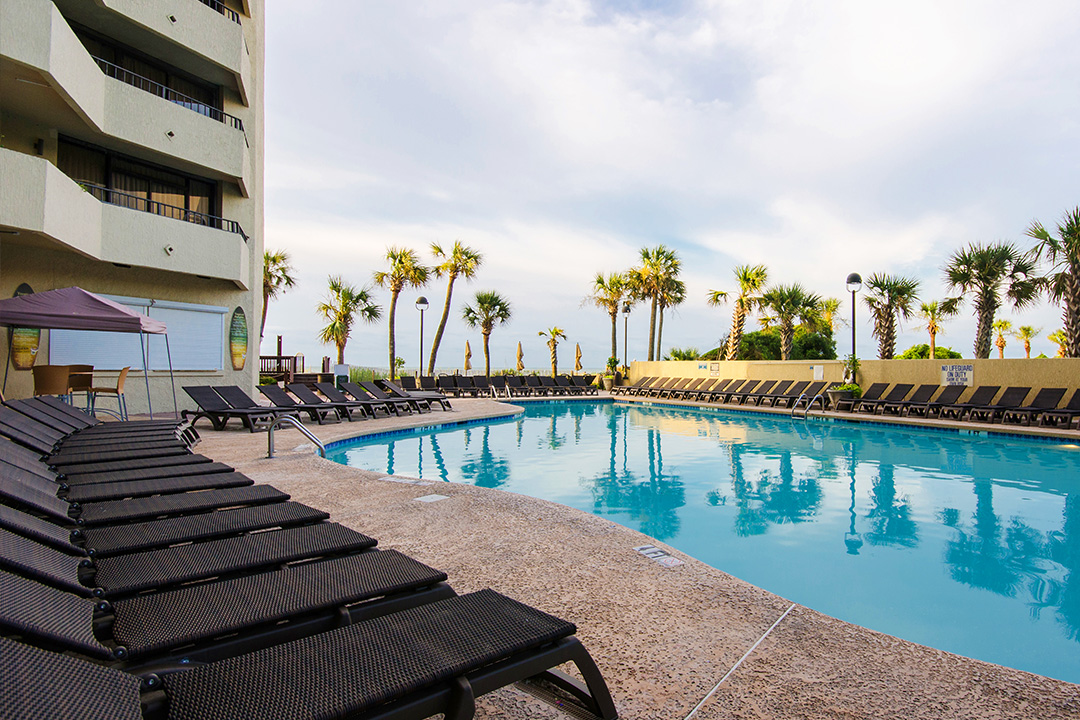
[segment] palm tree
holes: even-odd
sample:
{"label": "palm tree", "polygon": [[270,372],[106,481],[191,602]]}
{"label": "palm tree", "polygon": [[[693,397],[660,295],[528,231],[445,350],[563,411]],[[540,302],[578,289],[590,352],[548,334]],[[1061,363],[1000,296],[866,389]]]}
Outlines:
{"label": "palm tree", "polygon": [[511,320],[512,312],[510,303],[495,291],[481,291],[476,293],[474,305],[466,305],[463,311],[463,318],[467,326],[471,328],[480,328],[483,336],[483,347],[485,358],[485,375],[490,379],[490,366],[489,343],[490,334],[496,324],[503,325]]}
{"label": "palm tree", "polygon": [[[724,360],[737,360],[739,347],[747,318],[757,306],[759,301],[758,295],[767,282],[768,272],[765,265],[740,265],[733,270],[740,290],[735,300],[731,328],[729,332]],[[716,306],[727,300],[728,293],[723,291],[709,290],[707,298],[708,305]]]}
{"label": "palm tree", "polygon": [[1011,334],[1012,328],[1012,322],[1006,319],[995,320],[992,326],[992,330],[997,333],[997,338],[994,344],[999,349],[999,359],[1004,359],[1004,352],[1007,342],[1005,338],[1006,333]]}
{"label": "palm tree", "polygon": [[438,243],[432,243],[431,248],[432,254],[441,261],[433,269],[438,278],[446,277],[448,281],[446,296],[442,315],[432,345],[427,371],[427,375],[433,375],[438,351],[450,311],[453,286],[458,277],[470,280],[474,277],[483,262],[483,256],[475,250],[455,241],[448,254]]}
{"label": "palm tree", "polygon": [[390,264],[390,271],[376,271],[373,275],[374,281],[381,287],[388,288],[392,294],[389,311],[389,372],[391,381],[395,378],[395,317],[397,300],[402,290],[407,286],[417,288],[425,286],[431,269],[420,264],[418,255],[412,249],[390,246],[385,256]]}
{"label": "palm tree", "polygon": [[1038,336],[1041,332],[1043,328],[1036,328],[1032,326],[1019,326],[1014,334],[1015,337],[1023,342],[1026,358],[1030,360],[1031,340]]}
{"label": "palm tree", "polygon": [[839,309],[842,304],[841,300],[837,298],[826,298],[822,300],[820,309],[823,323],[831,332],[835,333],[838,324],[844,322],[838,318]]}
{"label": "palm tree", "polygon": [[260,330],[260,340],[263,338],[269,300],[275,298],[294,286],[296,281],[292,274],[293,269],[290,262],[289,254],[285,251],[278,250],[274,251],[264,250],[263,284],[262,293],[263,301]]}
{"label": "palm tree", "polygon": [[776,286],[763,293],[760,302],[761,306],[770,310],[780,327],[781,341],[781,360],[790,360],[793,344],[795,319],[812,328],[816,328],[820,323],[820,297],[807,291],[799,284]]}
{"label": "palm tree", "polygon": [[973,244],[954,252],[945,268],[945,277],[950,290],[955,289],[960,291],[961,297],[949,299],[958,304],[964,294],[971,294],[977,319],[977,330],[974,346],[975,357],[982,360],[989,357],[994,316],[1002,304],[1002,291],[1018,311],[1036,300],[1040,285],[1036,272],[1036,265],[1029,255],[1021,252],[1013,244],[1001,242],[987,245]]}
{"label": "palm tree", "polygon": [[671,281],[677,277],[681,267],[681,263],[676,252],[667,248],[663,244],[651,249],[643,247],[640,252],[641,265],[627,272],[631,295],[635,300],[650,301],[650,322],[648,360],[652,361],[656,357],[655,348],[657,321],[661,295],[671,291]]}
{"label": "palm tree", "polygon": [[670,350],[668,355],[663,358],[664,360],[679,361],[691,361],[696,360],[700,357],[700,353],[697,348],[689,347],[684,349],[677,348],[673,348]]}
{"label": "palm tree", "polygon": [[609,357],[618,357],[617,338],[617,317],[622,304],[629,297],[629,289],[626,277],[620,273],[612,273],[606,276],[602,272],[598,272],[593,280],[592,294],[585,298],[585,303],[591,303],[607,312],[611,321],[611,352]]}
{"label": "palm tree", "polygon": [[910,317],[917,295],[919,283],[917,279],[875,273],[866,282],[867,293],[863,300],[871,311],[874,321],[873,335],[879,340],[879,358],[885,360],[892,359],[895,352],[896,334],[898,319]]}
{"label": "palm tree", "polygon": [[547,342],[550,352],[552,371],[552,377],[557,377],[557,347],[559,339],[566,339],[565,333],[561,328],[554,326],[548,330],[538,332],[538,336],[544,337],[548,338]]}
{"label": "palm tree", "polygon": [[669,277],[664,284],[658,297],[658,319],[655,357],[659,359],[662,355],[661,351],[664,314],[665,308],[677,306],[685,301],[686,293],[685,283],[674,277]]}
{"label": "palm tree", "polygon": [[1066,334],[1063,329],[1058,329],[1048,335],[1047,339],[1054,343],[1058,346],[1058,351],[1055,357],[1065,357],[1067,342]]}
{"label": "palm tree", "polygon": [[959,309],[956,303],[940,302],[935,300],[921,303],[919,311],[917,315],[926,321],[926,328],[930,336],[929,351],[929,359],[936,359],[936,335],[943,332],[942,324],[945,318],[958,315]]}
{"label": "palm tree", "polygon": [[1065,357],[1080,357],[1080,206],[1066,213],[1062,223],[1057,226],[1058,238],[1053,237],[1037,220],[1026,230],[1029,236],[1039,241],[1033,251],[1038,261],[1045,255],[1053,265],[1051,273],[1046,279],[1046,285],[1051,297],[1057,302],[1063,302],[1064,333],[1066,337]]}
{"label": "palm tree", "polygon": [[375,303],[367,287],[359,289],[345,283],[340,276],[330,276],[328,280],[329,296],[326,301],[317,305],[317,310],[329,323],[320,330],[319,338],[321,342],[335,345],[338,351],[337,360],[338,364],[344,364],[344,350],[350,336],[355,317],[358,313],[363,321],[371,323],[381,318],[381,307]]}

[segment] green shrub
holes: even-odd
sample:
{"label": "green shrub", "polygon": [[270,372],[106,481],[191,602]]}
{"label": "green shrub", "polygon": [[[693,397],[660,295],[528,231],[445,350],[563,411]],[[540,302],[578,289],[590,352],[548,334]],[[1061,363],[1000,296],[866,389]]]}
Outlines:
{"label": "green shrub", "polygon": [[[835,341],[830,332],[811,332],[800,326],[796,327],[793,339],[791,360],[829,360],[836,359]],[[779,360],[781,356],[780,351],[780,328],[773,327],[768,329],[744,334],[740,344],[738,360]]]}
{"label": "green shrub", "polygon": [[[929,359],[929,345],[925,343],[914,345],[895,359]],[[935,347],[935,359],[960,359],[964,356],[950,348],[941,346]]]}
{"label": "green shrub", "polygon": [[261,385],[268,385],[277,384],[277,379],[273,377],[269,376],[260,376],[258,384]]}

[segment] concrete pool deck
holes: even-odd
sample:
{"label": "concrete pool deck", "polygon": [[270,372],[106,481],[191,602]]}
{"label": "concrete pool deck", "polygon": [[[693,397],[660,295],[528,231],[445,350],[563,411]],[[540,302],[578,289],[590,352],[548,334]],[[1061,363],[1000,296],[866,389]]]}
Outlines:
{"label": "concrete pool deck", "polygon": [[[215,433],[202,421],[197,451],[291,494],[295,500],[327,510],[334,520],[378,538],[381,547],[395,548],[444,571],[458,593],[489,587],[573,622],[608,683],[622,718],[664,720],[738,718],[1080,718],[1080,686],[957,656],[835,620],[739,580],[640,533],[578,510],[508,492],[452,483],[419,484],[322,460],[296,429],[276,431],[276,458],[266,459],[267,436],[235,428]],[[514,406],[486,399],[459,399],[450,412],[308,427],[325,442],[390,430],[500,416],[518,412]],[[567,718],[514,687],[479,698],[477,718]],[[645,544],[656,545],[686,563],[670,570],[632,549]],[[418,501],[432,495],[446,496],[438,501]]]}

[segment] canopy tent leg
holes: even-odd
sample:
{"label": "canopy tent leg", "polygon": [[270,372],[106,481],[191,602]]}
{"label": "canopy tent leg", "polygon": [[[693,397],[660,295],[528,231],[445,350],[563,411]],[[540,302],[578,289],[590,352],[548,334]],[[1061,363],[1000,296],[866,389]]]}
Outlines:
{"label": "canopy tent leg", "polygon": [[175,381],[172,361],[171,360],[171,351],[169,345],[168,333],[164,333],[169,368],[170,378],[170,385],[172,390],[172,394],[174,402],[174,418],[179,420],[180,416],[178,410],[177,397],[175,387]]}
{"label": "canopy tent leg", "polygon": [[144,332],[139,332],[140,344],[142,355],[144,378],[147,394],[149,411],[151,421],[153,418],[152,400],[150,395],[149,376],[149,371],[147,359],[146,336]]}

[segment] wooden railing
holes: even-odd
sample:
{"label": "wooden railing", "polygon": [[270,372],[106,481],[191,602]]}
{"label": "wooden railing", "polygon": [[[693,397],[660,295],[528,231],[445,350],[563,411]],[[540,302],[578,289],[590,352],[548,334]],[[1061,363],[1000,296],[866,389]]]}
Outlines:
{"label": "wooden railing", "polygon": [[260,376],[271,376],[287,383],[294,382],[296,371],[296,356],[273,355],[275,356],[260,356]]}

